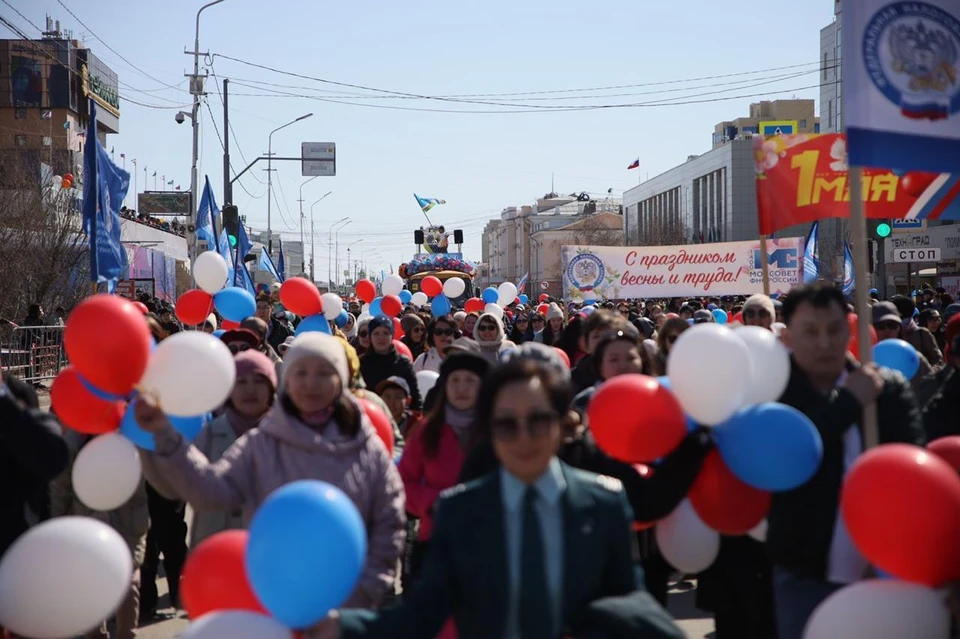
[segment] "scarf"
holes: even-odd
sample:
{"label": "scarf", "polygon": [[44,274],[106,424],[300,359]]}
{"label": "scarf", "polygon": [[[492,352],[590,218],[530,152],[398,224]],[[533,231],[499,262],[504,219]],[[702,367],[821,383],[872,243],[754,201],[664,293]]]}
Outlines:
{"label": "scarf", "polygon": [[460,410],[447,403],[445,406],[445,421],[453,430],[461,446],[466,443],[469,428],[475,418],[475,410]]}
{"label": "scarf", "polygon": [[224,411],[227,417],[228,423],[235,434],[238,438],[247,432],[259,426],[267,412],[255,418],[249,418],[242,415],[231,406],[227,405]]}
{"label": "scarf", "polygon": [[301,412],[300,417],[302,422],[309,427],[314,430],[322,431],[324,426],[331,420],[334,412],[334,407],[332,404],[324,409],[310,413]]}

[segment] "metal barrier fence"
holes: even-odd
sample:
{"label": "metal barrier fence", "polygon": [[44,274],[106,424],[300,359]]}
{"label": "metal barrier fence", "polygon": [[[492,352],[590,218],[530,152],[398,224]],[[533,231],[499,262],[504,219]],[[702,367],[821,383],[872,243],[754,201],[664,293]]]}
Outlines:
{"label": "metal barrier fence", "polygon": [[14,329],[0,339],[0,364],[3,370],[27,382],[35,382],[54,378],[67,363],[63,342],[64,326],[21,326]]}

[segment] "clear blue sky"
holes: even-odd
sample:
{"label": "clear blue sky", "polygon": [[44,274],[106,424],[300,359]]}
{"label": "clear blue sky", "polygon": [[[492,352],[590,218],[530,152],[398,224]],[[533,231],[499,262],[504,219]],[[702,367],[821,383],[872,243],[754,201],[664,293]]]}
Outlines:
{"label": "clear blue sky", "polygon": [[[407,2],[349,2],[228,0],[203,12],[200,34],[201,49],[304,75],[418,95],[514,93],[658,83],[805,64],[799,77],[776,79],[790,70],[689,82],[598,91],[515,96],[509,99],[542,106],[717,100],[696,104],[536,113],[435,113],[352,106],[303,97],[261,97],[277,91],[303,95],[364,94],[336,99],[359,103],[428,109],[500,110],[504,107],[413,99],[386,99],[376,94],[283,75],[214,57],[212,71],[231,80],[231,120],[241,151],[249,159],[266,152],[269,130],[310,111],[315,115],[274,135],[274,153],[298,156],[300,141],[335,141],[338,149],[338,177],[316,179],[304,188],[305,208],[329,189],[334,193],[317,207],[317,279],[326,275],[328,223],[348,215],[354,220],[339,234],[342,260],[346,244],[358,240],[352,256],[364,252],[376,268],[400,264],[414,253],[412,232],[425,221],[411,193],[448,200],[430,213],[433,222],[466,231],[466,257],[480,260],[480,230],[506,206],[529,203],[550,190],[552,173],[559,193],[620,191],[708,149],[715,122],[745,115],[752,100],[798,97],[816,98],[818,78],[819,30],[833,19],[833,1],[687,0],[683,2],[535,0],[458,3],[418,0]],[[118,73],[121,84],[121,132],[107,142],[128,157],[188,189],[191,146],[190,124],[175,124],[176,105],[190,105],[184,72],[191,70],[193,59],[182,52],[193,45],[195,12],[204,2],[179,0],[159,4],[125,0],[62,0],[87,27],[82,26],[55,0],[8,0],[39,27],[49,13]],[[300,164],[278,163],[274,183],[273,229],[299,240]],[[241,181],[253,198],[235,184],[235,202],[255,229],[267,228],[265,172],[255,167]],[[222,151],[206,106],[202,107],[201,177],[208,173],[222,203]],[[222,129],[222,105],[211,82],[207,101]],[[2,3],[0,12],[33,36],[39,33]],[[238,171],[245,165],[234,142],[231,162]],[[122,100],[126,97],[168,109],[145,108]],[[104,46],[98,36],[139,69],[133,68]],[[625,169],[639,155],[641,172]]]}

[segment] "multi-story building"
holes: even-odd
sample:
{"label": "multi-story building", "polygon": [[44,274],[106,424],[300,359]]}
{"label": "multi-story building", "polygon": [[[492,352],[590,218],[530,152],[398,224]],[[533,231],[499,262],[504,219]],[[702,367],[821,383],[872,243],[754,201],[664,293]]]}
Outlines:
{"label": "multi-story building", "polygon": [[[284,259],[284,267],[287,277],[309,273],[309,260],[304,251],[304,247],[299,240],[283,239],[282,244]],[[266,250],[269,238],[268,231],[254,231],[250,230],[249,238],[254,245],[254,252],[259,256],[260,250]],[[260,271],[256,268],[257,262],[253,262],[250,267],[256,284],[273,282],[271,276],[264,271]],[[281,237],[279,233],[273,231],[272,236],[273,252],[271,256],[273,262],[279,269],[279,251],[281,244]]]}
{"label": "multi-story building", "polygon": [[822,132],[842,132],[842,85],[841,60],[841,33],[842,21],[840,0],[834,0],[834,10],[835,18],[832,23],[822,28],[820,32],[820,58],[821,62],[820,83],[820,94],[819,98]]}
{"label": "multi-story building", "polygon": [[811,99],[762,101],[750,105],[749,116],[715,124],[712,140],[713,149],[734,140],[747,139],[754,135],[768,135],[798,133],[816,133],[820,131],[820,119],[815,114],[815,101]]}

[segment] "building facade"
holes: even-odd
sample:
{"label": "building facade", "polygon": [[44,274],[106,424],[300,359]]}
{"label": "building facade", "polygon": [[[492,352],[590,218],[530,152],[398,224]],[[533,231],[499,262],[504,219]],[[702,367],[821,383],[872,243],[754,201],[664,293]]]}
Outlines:
{"label": "building facade", "polygon": [[734,140],[750,139],[754,135],[767,135],[799,133],[818,133],[820,129],[820,118],[816,117],[815,101],[810,99],[786,100],[762,101],[750,105],[749,116],[715,124],[711,147],[716,148]]}

